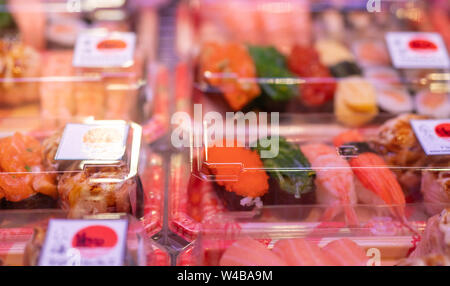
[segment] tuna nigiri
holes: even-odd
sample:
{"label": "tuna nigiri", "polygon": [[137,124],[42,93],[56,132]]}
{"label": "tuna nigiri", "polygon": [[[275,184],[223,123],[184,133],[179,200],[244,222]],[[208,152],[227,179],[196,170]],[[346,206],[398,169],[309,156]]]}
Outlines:
{"label": "tuna nigiri", "polygon": [[353,174],[348,163],[337,155],[336,150],[330,146],[323,144],[308,144],[300,147],[302,151],[311,163],[312,167],[316,172],[316,198],[319,203],[329,205],[329,207],[325,212],[322,219],[326,221],[331,220],[338,215],[342,207],[344,208],[345,216],[348,224],[357,225],[358,221],[355,211],[352,206],[356,204],[356,197]]}
{"label": "tuna nigiri", "polygon": [[255,240],[249,239],[243,239],[236,242],[225,251],[219,262],[220,266],[286,266],[288,264],[271,251],[267,249],[264,245],[260,243]]}

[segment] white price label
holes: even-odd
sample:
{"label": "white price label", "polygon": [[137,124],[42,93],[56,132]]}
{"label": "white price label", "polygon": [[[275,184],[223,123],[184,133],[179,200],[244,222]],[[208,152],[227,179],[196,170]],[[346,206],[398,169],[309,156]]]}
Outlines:
{"label": "white price label", "polygon": [[386,34],[387,44],[392,61],[396,68],[405,69],[444,69],[450,67],[450,63],[446,47],[442,38],[438,33],[403,32],[390,32]]}
{"label": "white price label", "polygon": [[450,155],[450,119],[444,119],[442,120],[411,120],[411,124],[417,138],[421,144],[423,149],[427,155]]}
{"label": "white price label", "polygon": [[109,33],[101,32],[95,32],[91,31],[89,32],[81,33],[77,39],[74,53],[73,66],[77,67],[92,68],[125,67],[133,66],[134,61],[134,54],[136,38],[135,33],[125,32],[113,32]]}
{"label": "white price label", "polygon": [[67,124],[65,128],[55,156],[55,160],[88,160],[111,161],[121,160],[125,152],[127,139],[129,130],[129,125],[125,123],[121,124],[117,123],[118,124]]}
{"label": "white price label", "polygon": [[127,230],[127,220],[76,220],[54,219],[49,222],[45,243],[40,256],[39,265],[44,266],[123,266],[126,248]]}

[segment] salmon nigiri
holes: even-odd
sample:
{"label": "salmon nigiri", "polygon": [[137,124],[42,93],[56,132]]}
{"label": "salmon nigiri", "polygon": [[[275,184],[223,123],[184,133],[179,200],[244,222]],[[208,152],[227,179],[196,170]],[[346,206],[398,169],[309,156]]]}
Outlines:
{"label": "salmon nigiri", "polygon": [[301,238],[296,239],[291,239],[281,240],[276,243],[275,244],[272,250],[275,253],[285,261],[290,266],[330,266],[334,265],[333,259],[328,256],[322,249],[315,244]]}
{"label": "salmon nigiri", "polygon": [[225,251],[222,257],[219,262],[220,266],[288,266],[284,261],[271,251],[267,249],[264,245],[255,240],[251,239],[244,239],[237,241]]}
{"label": "salmon nigiri", "polygon": [[301,150],[310,162],[312,167],[316,172],[316,196],[319,203],[329,205],[322,218],[325,221],[329,221],[338,215],[341,210],[341,206],[343,206],[347,223],[353,225],[357,225],[358,221],[357,216],[353,207],[357,201],[356,197],[353,174],[348,163],[343,159],[338,156],[336,150],[330,146],[323,144],[309,144],[301,146]]}
{"label": "salmon nigiri", "polygon": [[329,243],[324,247],[322,249],[330,258],[334,260],[334,265],[345,266],[366,266],[368,258],[363,248],[362,248],[352,240],[346,238],[342,239],[335,240]]}

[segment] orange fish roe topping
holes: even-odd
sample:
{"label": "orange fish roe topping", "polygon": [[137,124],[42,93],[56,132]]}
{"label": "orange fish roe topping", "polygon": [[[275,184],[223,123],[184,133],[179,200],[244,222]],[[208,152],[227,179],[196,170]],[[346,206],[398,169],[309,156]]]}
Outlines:
{"label": "orange fish roe topping", "polygon": [[216,183],[219,185],[224,187],[226,191],[233,192],[242,197],[250,197],[254,198],[262,196],[268,192],[269,186],[268,181],[269,177],[265,171],[263,164],[257,152],[241,147],[209,147],[207,154],[207,158],[205,163],[210,172],[215,175]]}

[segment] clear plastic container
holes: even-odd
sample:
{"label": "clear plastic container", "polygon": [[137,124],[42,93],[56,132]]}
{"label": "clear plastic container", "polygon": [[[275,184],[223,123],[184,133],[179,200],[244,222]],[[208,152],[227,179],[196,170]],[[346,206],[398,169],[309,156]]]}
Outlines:
{"label": "clear plastic container", "polygon": [[[41,252],[44,246],[47,242],[46,235],[49,221],[53,219],[67,219],[67,212],[60,210],[1,210],[0,215],[0,259],[3,266],[27,266],[38,265]],[[142,224],[136,218],[122,214],[112,214],[108,215],[102,215],[90,216],[84,217],[94,225],[102,225],[102,220],[114,221],[118,219],[127,221],[126,244],[126,253],[121,262],[123,265],[134,266],[168,265],[167,255],[155,246],[146,236]],[[94,236],[100,234],[95,232],[89,234]]]}
{"label": "clear plastic container", "polygon": [[[360,205],[355,208],[361,223],[358,227],[348,227],[344,221],[337,221],[326,223],[316,219],[327,210],[325,206],[296,206],[268,207],[249,213],[235,213],[219,215],[204,223],[191,253],[191,261],[184,257],[183,261],[196,265],[233,265],[238,266],[261,265],[334,266],[386,266],[395,265],[412,253],[420,240],[420,236],[405,227],[404,223],[388,215],[382,215],[390,212],[390,206],[366,206]],[[422,235],[425,228],[428,216],[422,204],[412,205],[407,205],[406,210],[409,214],[408,223]]]}
{"label": "clear plastic container", "polygon": [[[144,99],[143,93],[145,62],[155,59],[156,31],[157,25],[155,8],[146,7],[141,10],[136,7],[129,7],[123,3],[105,3],[93,8],[92,3],[75,1],[30,1],[14,0],[2,6],[4,22],[0,27],[1,60],[3,64],[2,72],[0,76],[0,89],[3,95],[0,101],[0,111],[8,116],[27,114],[41,115],[48,118],[60,117],[94,116],[98,119],[119,119],[140,121],[144,118],[143,111],[139,107]],[[103,45],[97,45],[94,52],[104,52],[95,58],[97,63],[93,64],[93,60],[85,60],[84,64],[74,64],[74,48],[81,35],[88,33],[101,35],[106,40],[121,38],[125,33],[134,34],[136,39],[134,44],[111,46],[112,41],[102,41]],[[131,48],[131,60],[124,64],[116,64],[98,62],[99,58],[106,58],[108,53],[114,52],[120,57],[119,49]],[[33,26],[29,21],[30,17],[34,19]]]}
{"label": "clear plastic container", "polygon": [[[415,37],[428,39],[430,35],[421,33],[436,31],[430,23],[429,11],[436,11],[435,7],[427,1],[382,2],[379,13],[367,11],[367,1],[357,1],[347,5],[343,2],[291,0],[225,1],[204,0],[189,2],[189,13],[184,2],[179,10],[178,38],[180,55],[190,60],[193,80],[193,102],[202,104],[205,111],[216,111],[220,112],[257,110],[296,113],[335,113],[342,122],[341,117],[353,118],[353,114],[363,113],[366,118],[360,122],[343,122],[352,125],[360,125],[369,121],[381,112],[396,114],[412,112],[444,118],[448,116],[449,91],[448,65],[440,67],[406,68],[394,65],[385,36],[391,32],[421,32]],[[443,42],[439,49],[446,53]],[[342,103],[348,101],[354,102],[350,105]],[[185,43],[191,38],[191,46]]]}
{"label": "clear plastic container", "polygon": [[0,123],[2,160],[1,167],[1,209],[37,209],[60,208],[68,212],[70,217],[80,217],[91,214],[106,213],[129,213],[139,217],[143,216],[144,192],[139,173],[139,160],[141,156],[141,126],[132,122],[119,120],[113,121],[98,121],[91,118],[80,118],[76,120],[48,120],[40,118],[3,118]]}
{"label": "clear plastic container", "polygon": [[[220,132],[214,132],[213,122],[205,120],[199,121],[201,133],[193,134],[190,148],[185,148],[171,158],[170,207],[171,229],[189,240],[195,240],[203,224],[216,216],[237,212],[248,213],[251,217],[257,209],[284,206],[310,210],[321,208],[315,222],[345,222],[346,226],[359,228],[368,219],[357,212],[361,208],[384,209],[378,216],[386,216],[403,223],[408,230],[420,232],[409,221],[412,215],[410,207],[418,204],[421,212],[429,216],[436,215],[450,203],[448,195],[448,178],[450,163],[447,136],[442,131],[450,120],[437,121],[411,114],[396,116],[378,116],[371,124],[361,128],[350,128],[338,123],[333,115],[316,114],[312,115],[280,115],[279,122],[273,122],[271,117],[267,118],[267,125],[250,120],[241,121],[242,125],[234,123],[230,129],[224,124]],[[416,135],[411,122],[419,123],[421,131],[424,124],[432,124],[434,129],[425,134],[431,138],[422,148],[423,134]],[[429,149],[435,142],[447,151],[438,154]],[[230,138],[228,147],[225,139]],[[190,163],[191,169],[185,168]],[[266,127],[267,134],[262,127]]]}

